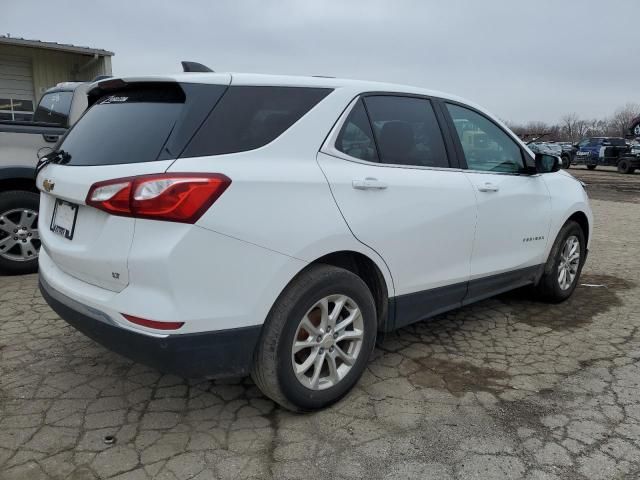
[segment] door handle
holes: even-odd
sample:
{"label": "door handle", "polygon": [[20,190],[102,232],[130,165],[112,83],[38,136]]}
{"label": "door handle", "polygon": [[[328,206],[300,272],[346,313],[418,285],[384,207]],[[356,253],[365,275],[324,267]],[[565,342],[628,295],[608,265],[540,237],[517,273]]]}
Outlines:
{"label": "door handle", "polygon": [[388,185],[387,184],[376,179],[377,178],[368,177],[363,180],[353,180],[352,185],[354,189],[365,190],[379,190],[386,189]]}
{"label": "door handle", "polygon": [[478,185],[478,190],[481,192],[498,192],[500,188],[496,185],[490,182],[485,182],[484,184],[480,185]]}

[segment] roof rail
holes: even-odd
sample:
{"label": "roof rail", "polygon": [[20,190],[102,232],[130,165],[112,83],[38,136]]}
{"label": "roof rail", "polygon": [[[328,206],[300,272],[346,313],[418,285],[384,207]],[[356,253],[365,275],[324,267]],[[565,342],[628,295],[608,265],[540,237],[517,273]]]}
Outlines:
{"label": "roof rail", "polygon": [[181,61],[182,66],[183,68],[183,72],[213,72],[213,70],[206,66],[197,62],[187,61]]}

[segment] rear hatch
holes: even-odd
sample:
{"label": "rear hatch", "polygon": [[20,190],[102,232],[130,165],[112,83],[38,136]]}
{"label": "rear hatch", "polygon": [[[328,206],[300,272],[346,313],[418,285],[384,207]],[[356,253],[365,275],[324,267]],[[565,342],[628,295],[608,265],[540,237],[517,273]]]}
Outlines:
{"label": "rear hatch", "polygon": [[167,169],[184,148],[195,131],[223,94],[230,81],[229,75],[215,75],[214,84],[178,83],[171,81],[135,82],[117,79],[100,82],[90,93],[89,100],[91,107],[67,134],[38,176],[37,183],[42,192],[39,219],[39,231],[45,252],[62,271],[85,282],[117,292],[126,287],[129,281],[127,259],[134,235],[135,219],[110,214],[86,205],[87,194],[93,184],[118,178],[161,173]]}

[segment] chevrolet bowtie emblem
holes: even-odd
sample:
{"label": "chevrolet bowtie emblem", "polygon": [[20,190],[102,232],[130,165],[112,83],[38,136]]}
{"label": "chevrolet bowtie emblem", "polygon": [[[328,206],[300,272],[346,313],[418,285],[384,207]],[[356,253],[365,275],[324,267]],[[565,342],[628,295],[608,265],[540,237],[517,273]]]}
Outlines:
{"label": "chevrolet bowtie emblem", "polygon": [[55,183],[47,179],[46,178],[43,182],[43,187],[46,192],[50,192],[54,189]]}

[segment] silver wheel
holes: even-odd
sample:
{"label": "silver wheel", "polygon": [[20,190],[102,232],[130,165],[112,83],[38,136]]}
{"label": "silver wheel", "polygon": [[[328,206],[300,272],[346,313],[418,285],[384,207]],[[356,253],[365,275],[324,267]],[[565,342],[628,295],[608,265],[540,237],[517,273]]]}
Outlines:
{"label": "silver wheel", "polygon": [[9,260],[19,262],[25,262],[37,258],[40,245],[40,240],[37,227],[37,221],[38,213],[30,209],[13,209],[8,211],[0,213],[0,257]]}
{"label": "silver wheel", "polygon": [[359,307],[352,299],[344,295],[331,295],[323,298],[310,308],[301,320],[294,337],[291,356],[292,364],[296,377],[302,385],[313,390],[322,390],[335,386],[346,376],[353,366],[361,351],[364,335],[364,321]]}
{"label": "silver wheel", "polygon": [[562,290],[568,290],[573,284],[577,275],[578,270],[580,263],[580,243],[578,238],[575,235],[571,235],[565,242],[560,253],[560,258],[558,266],[558,284]]}

